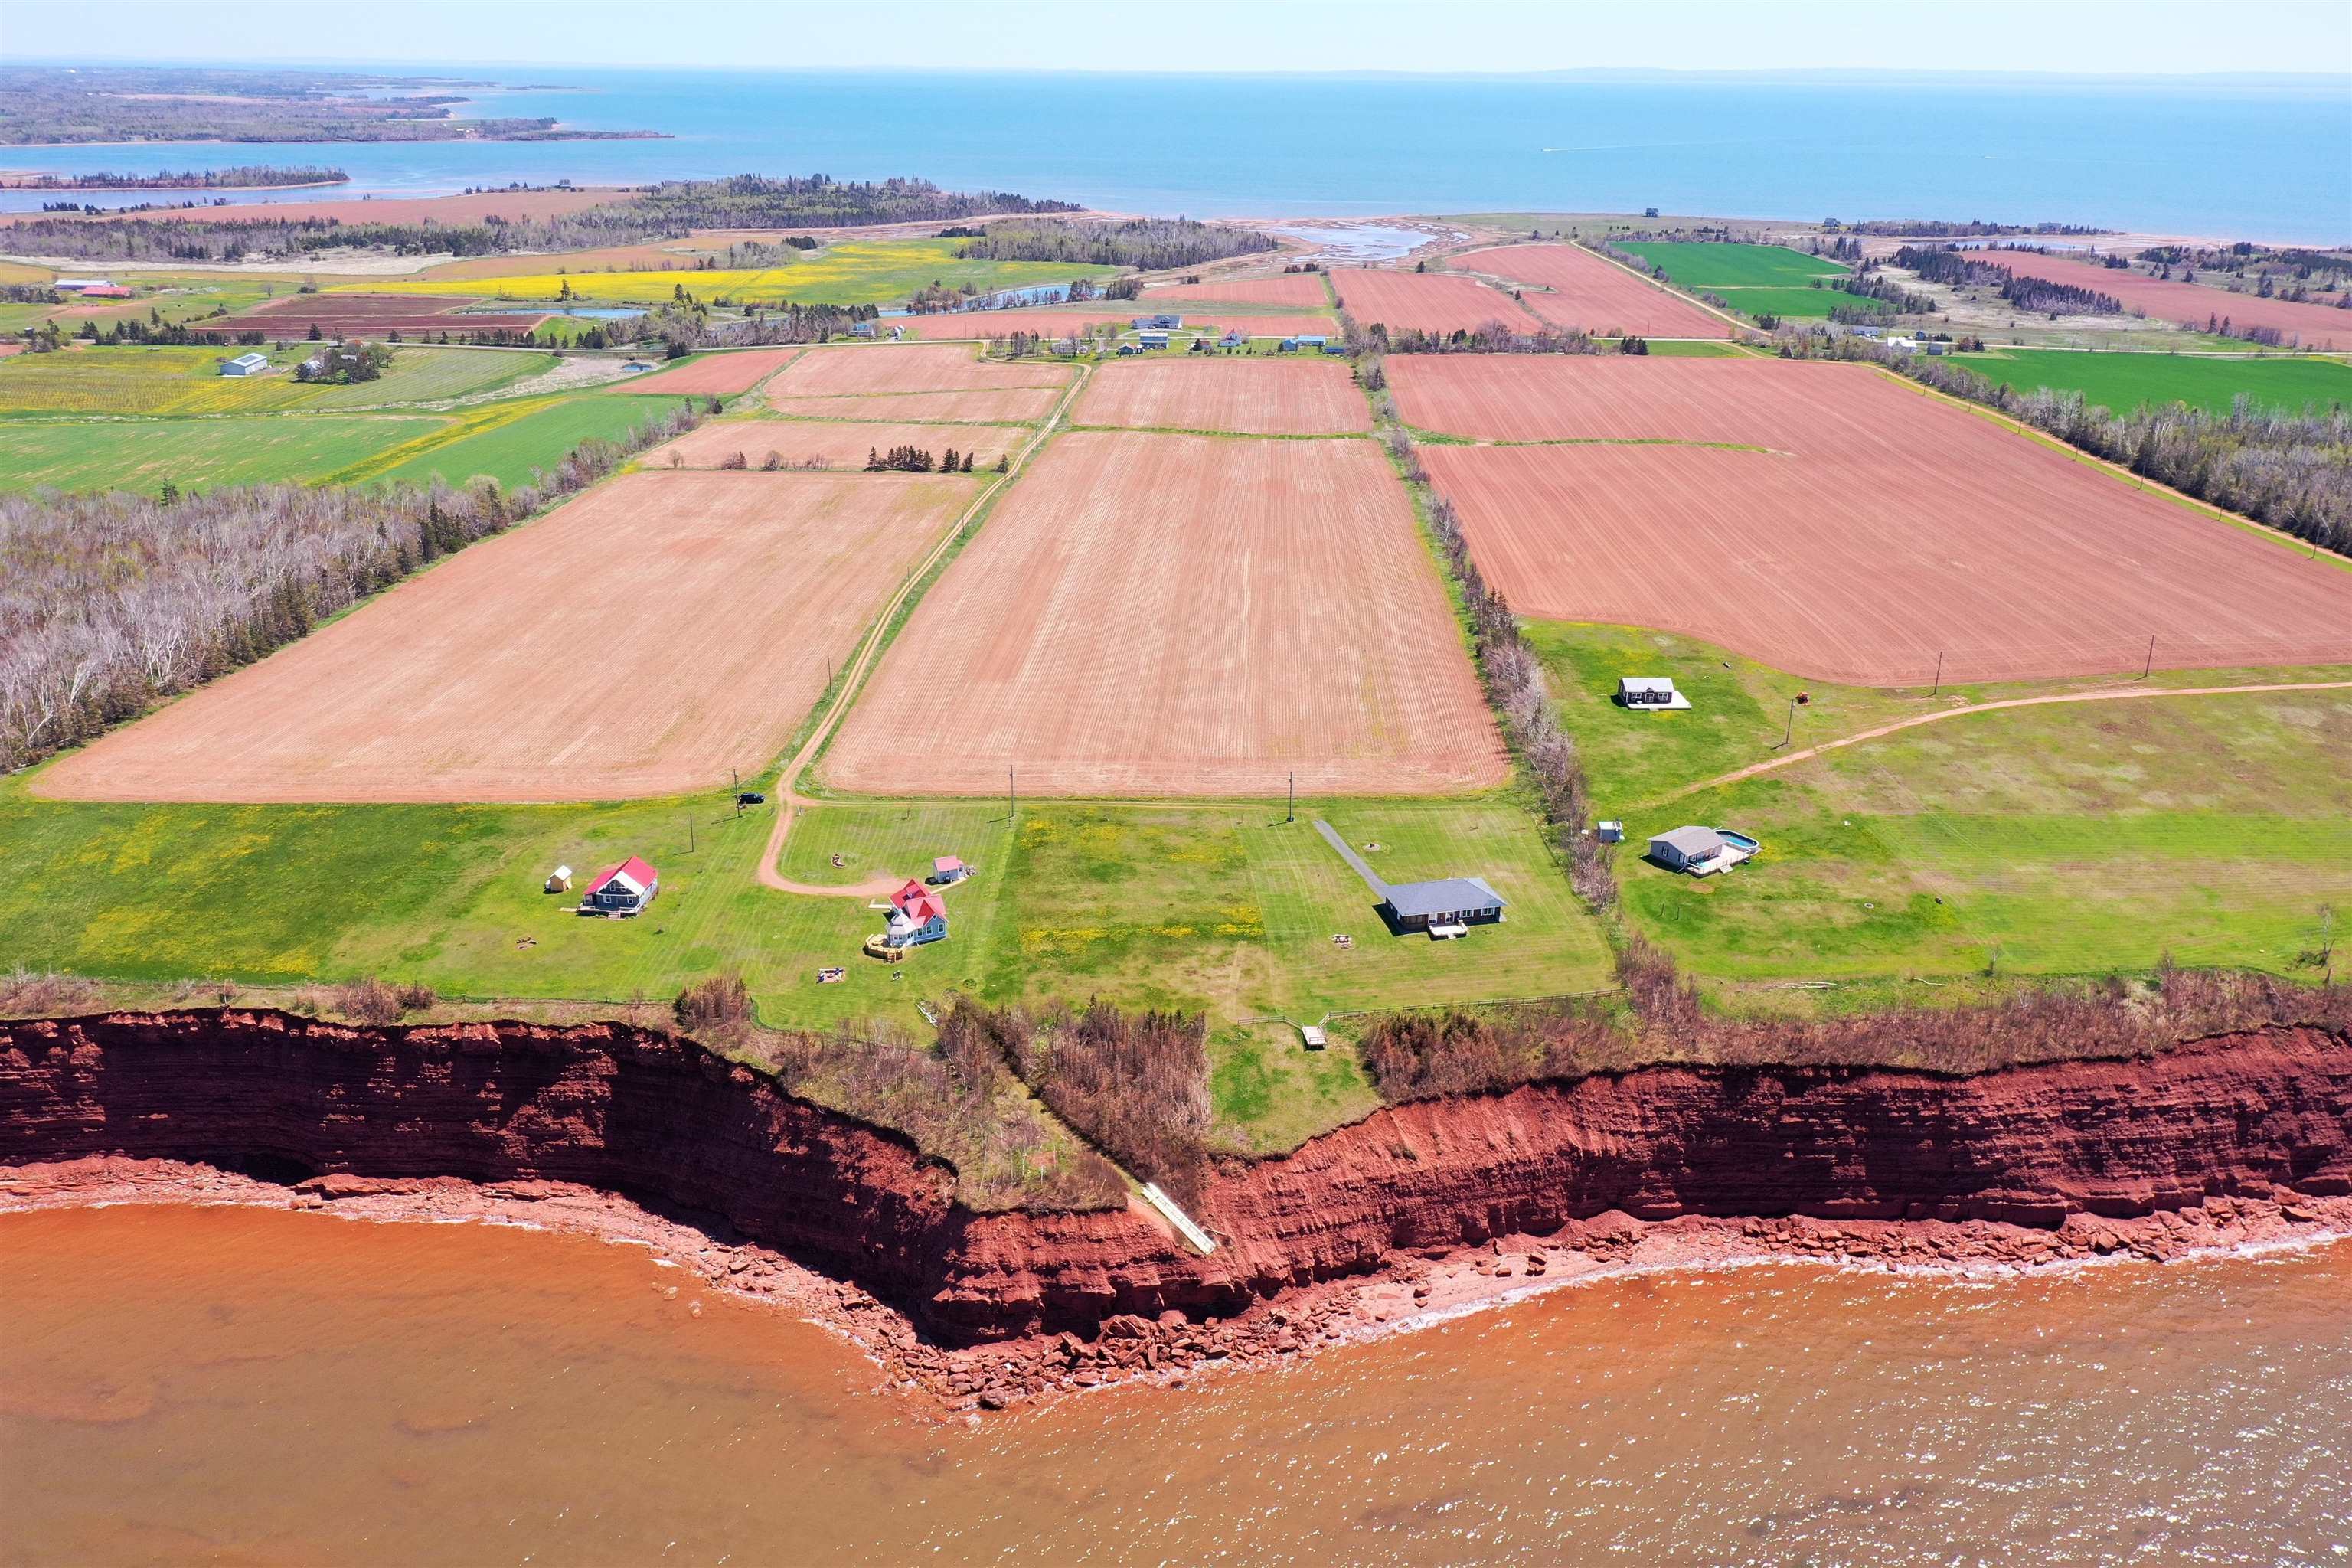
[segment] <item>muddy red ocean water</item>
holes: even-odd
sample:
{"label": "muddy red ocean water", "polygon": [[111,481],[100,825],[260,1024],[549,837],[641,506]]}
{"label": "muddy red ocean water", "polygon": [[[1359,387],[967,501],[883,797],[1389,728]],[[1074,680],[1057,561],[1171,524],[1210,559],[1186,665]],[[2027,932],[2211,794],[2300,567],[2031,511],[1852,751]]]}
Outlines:
{"label": "muddy red ocean water", "polygon": [[126,1207],[0,1215],[0,1560],[12,1563],[2320,1563],[2352,1561],[2352,1247],[1985,1281],[1896,1278],[1790,1266],[1603,1280],[1294,1364],[1094,1394],[967,1425],[879,1384],[877,1369],[824,1331],[703,1287],[631,1247],[488,1226],[385,1225],[255,1208]]}

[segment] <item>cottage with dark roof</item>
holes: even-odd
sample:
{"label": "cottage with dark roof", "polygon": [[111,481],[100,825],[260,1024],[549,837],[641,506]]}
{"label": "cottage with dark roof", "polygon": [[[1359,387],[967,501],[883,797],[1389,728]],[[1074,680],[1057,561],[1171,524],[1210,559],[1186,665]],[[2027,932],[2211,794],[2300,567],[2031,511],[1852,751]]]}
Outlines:
{"label": "cottage with dark roof", "polygon": [[1472,877],[1400,884],[1388,883],[1324,821],[1318,819],[1314,826],[1379,898],[1381,913],[1394,933],[1423,932],[1437,941],[1465,935],[1471,924],[1501,923],[1507,900],[1481,878]]}

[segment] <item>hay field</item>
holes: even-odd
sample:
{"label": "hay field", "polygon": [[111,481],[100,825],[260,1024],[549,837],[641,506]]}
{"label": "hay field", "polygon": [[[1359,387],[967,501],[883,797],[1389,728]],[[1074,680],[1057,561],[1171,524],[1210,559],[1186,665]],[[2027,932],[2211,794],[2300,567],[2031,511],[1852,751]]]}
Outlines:
{"label": "hay field", "polygon": [[1533,332],[1544,324],[1499,289],[1466,277],[1383,268],[1334,268],[1329,275],[1344,308],[1362,324],[1384,323],[1392,333],[1412,328],[1432,334],[1473,330],[1497,320],[1514,330]]}
{"label": "hay field", "polygon": [[1473,251],[1448,258],[1448,265],[1510,278],[1530,286],[1523,297],[1526,306],[1551,325],[1604,335],[1630,334],[1664,338],[1727,338],[1732,330],[1727,322],[1670,291],[1575,245],[1523,244]]}
{"label": "hay field", "polygon": [[2042,388],[2081,393],[2087,402],[2124,414],[2148,404],[2183,403],[2217,414],[2227,414],[2237,395],[2245,395],[2262,407],[2294,413],[2352,405],[2352,367],[2335,360],[2286,357],[2233,357],[2126,352],[2010,349],[1995,353],[1955,356],[1950,362],[2027,394]]}
{"label": "hay field", "polygon": [[825,780],[842,789],[893,795],[994,795],[1015,767],[1023,793],[1060,795],[1279,795],[1294,770],[1301,794],[1431,795],[1489,788],[1505,780],[1507,764],[1407,496],[1379,448],[1364,441],[1246,441],[1188,436],[1078,432],[1059,437],[1036,458],[901,632],[821,765]]}
{"label": "hay field", "polygon": [[839,659],[896,584],[970,500],[968,482],[929,477],[636,472],[589,490],[535,523],[458,552],[311,636],[63,759],[38,777],[37,794],[72,800],[256,802],[514,802],[614,799],[724,786],[730,770],[767,767],[824,687],[828,659]]}
{"label": "hay field", "polygon": [[1321,359],[1209,356],[1111,363],[1096,373],[1073,416],[1075,425],[1268,435],[1318,436],[1367,432],[1372,427],[1369,404],[1346,364]]}
{"label": "hay field", "polygon": [[[2352,574],[2190,510],[1962,409],[1920,395],[1865,368],[1752,361],[1577,361],[1570,375],[1527,374],[1535,362],[1496,362],[1477,400],[1491,426],[1509,415],[1569,444],[1424,448],[1435,485],[1461,508],[1480,567],[1523,614],[1645,626],[1705,638],[1807,677],[1874,686],[1927,684],[1941,660],[1946,679],[2017,679],[2138,670],[2148,659],[2167,668],[2352,661]],[[1429,401],[1425,367],[1398,356],[1389,362],[1402,402]]]}
{"label": "hay field", "polygon": [[1614,247],[1664,269],[1671,281],[1684,288],[1717,289],[1763,287],[1809,287],[1811,279],[1843,277],[1851,270],[1843,264],[1780,246],[1711,241],[1617,241]]}
{"label": "hay field", "polygon": [[862,471],[868,453],[907,444],[941,457],[948,448],[974,454],[974,476],[1015,448],[1030,434],[1024,426],[857,422],[779,418],[730,419],[712,422],[644,455],[643,464],[655,469],[669,466],[674,457],[687,468],[715,468],[739,453],[756,470],[772,453],[785,466]]}
{"label": "hay field", "polygon": [[798,346],[710,353],[677,367],[640,379],[614,384],[612,390],[633,395],[731,395],[751,390],[805,351]]}
{"label": "hay field", "polygon": [[454,426],[446,416],[426,415],[246,416],[197,419],[15,420],[0,426],[0,489],[15,490],[50,487],[66,490],[122,489],[152,494],[167,481],[186,488],[275,481],[312,482],[412,442],[430,442]]}
{"label": "hay field", "polygon": [[1251,278],[1206,281],[1198,284],[1165,283],[1146,286],[1140,303],[1150,309],[1194,303],[1257,305],[1295,310],[1318,310],[1329,308],[1330,300],[1320,273],[1289,273]]}

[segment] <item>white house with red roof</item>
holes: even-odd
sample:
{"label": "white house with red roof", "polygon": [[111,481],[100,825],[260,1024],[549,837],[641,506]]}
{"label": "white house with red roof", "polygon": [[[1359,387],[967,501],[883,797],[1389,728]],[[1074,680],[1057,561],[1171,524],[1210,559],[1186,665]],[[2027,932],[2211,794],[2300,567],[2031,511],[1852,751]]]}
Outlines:
{"label": "white house with red roof", "polygon": [[583,893],[580,912],[627,917],[639,913],[656,898],[660,884],[657,870],[641,857],[633,857],[600,868],[592,874]]}
{"label": "white house with red roof", "polygon": [[948,918],[943,898],[938,890],[911,879],[889,898],[892,908],[884,936],[888,945],[903,948],[945,939],[948,933]]}

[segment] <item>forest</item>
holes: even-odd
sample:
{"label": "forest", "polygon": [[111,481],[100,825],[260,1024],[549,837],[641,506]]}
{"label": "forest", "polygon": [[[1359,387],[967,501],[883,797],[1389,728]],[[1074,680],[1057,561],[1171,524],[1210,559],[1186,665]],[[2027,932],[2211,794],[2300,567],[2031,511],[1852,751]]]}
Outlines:
{"label": "forest", "polygon": [[1275,251],[1279,246],[1271,237],[1255,231],[1180,217],[990,224],[978,235],[959,234],[965,241],[957,254],[975,259],[1087,263],[1159,270],[1198,265],[1231,257]]}
{"label": "forest", "polygon": [[1915,272],[1922,281],[1947,285],[1989,287],[2021,310],[2053,314],[2122,314],[2125,307],[2116,297],[2078,287],[2020,275],[1996,262],[1983,261],[1953,247],[1923,247],[1906,246],[1898,248],[1890,258],[1894,266]]}

